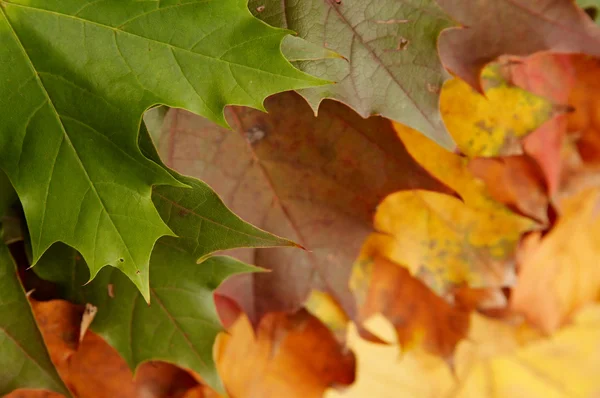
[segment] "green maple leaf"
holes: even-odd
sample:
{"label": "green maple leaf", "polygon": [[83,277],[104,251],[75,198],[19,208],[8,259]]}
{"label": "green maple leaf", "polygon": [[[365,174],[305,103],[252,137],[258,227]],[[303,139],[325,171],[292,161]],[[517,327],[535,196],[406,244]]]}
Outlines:
{"label": "green maple leaf", "polygon": [[299,90],[300,94],[307,99],[315,112],[324,98],[332,98],[349,105],[362,116],[379,115],[401,122],[421,132],[447,148],[453,148],[454,144],[443,124],[439,110],[439,94],[446,75],[437,54],[437,38],[442,30],[453,25],[434,0],[343,0],[339,2],[332,0],[315,1],[311,0],[249,0],[249,7],[255,16],[274,26],[294,30],[302,38],[316,45],[323,46],[341,55],[346,59],[325,59],[294,62],[301,70],[325,79],[335,81],[336,85]]}
{"label": "green maple leaf", "polygon": [[16,266],[6,245],[0,241],[0,395],[3,396],[18,388],[42,389],[53,391],[70,396],[52,363],[34,319],[30,305],[18,278]]}
{"label": "green maple leaf", "polygon": [[[161,237],[154,249],[150,263],[151,268],[150,287],[151,305],[147,305],[134,285],[116,269],[102,270],[93,282],[82,287],[89,276],[83,259],[72,249],[64,245],[55,245],[47,252],[33,269],[43,278],[58,283],[66,297],[80,303],[91,303],[98,307],[98,313],[91,327],[119,352],[133,369],[143,362],[151,360],[164,360],[195,371],[214,388],[223,390],[212,356],[212,346],[217,334],[222,331],[213,300],[213,293],[223,280],[232,275],[245,272],[255,272],[259,269],[225,256],[210,256],[214,251],[244,247],[295,246],[293,242],[274,236],[243,221],[229,210],[214,191],[201,181],[172,172],[175,177],[191,187],[191,190],[164,186],[154,188],[153,199],[163,219],[178,237]],[[142,129],[140,146],[147,157],[162,165],[146,131]]]}
{"label": "green maple leaf", "polygon": [[5,173],[0,170],[0,217],[2,217],[9,208],[17,199],[16,193],[13,188],[8,178]]}
{"label": "green maple leaf", "polygon": [[76,248],[87,262],[92,279],[106,265],[117,267],[131,279],[146,299],[150,300],[148,263],[152,249],[159,236],[172,235],[151,202],[151,187],[158,185],[183,186],[162,167],[144,157],[136,144],[142,112],[156,104],[185,108],[224,125],[223,109],[226,104],[240,104],[262,109],[262,100],[271,93],[325,83],[293,68],[280,52],[280,42],[288,32],[270,27],[251,16],[243,0],[137,1],[133,0],[0,0],[0,168],[5,171],[21,199],[30,231],[34,264],[53,243],[60,241]]}

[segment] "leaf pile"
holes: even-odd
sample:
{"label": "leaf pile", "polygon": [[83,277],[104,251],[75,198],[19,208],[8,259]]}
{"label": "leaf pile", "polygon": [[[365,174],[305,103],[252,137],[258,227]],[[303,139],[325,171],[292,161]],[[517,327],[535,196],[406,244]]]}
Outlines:
{"label": "leaf pile", "polygon": [[600,365],[600,271],[597,266],[600,230],[600,32],[597,1],[549,0],[456,1],[260,0],[0,0],[0,283],[0,395],[10,397],[304,397],[588,397],[600,394],[597,370]]}

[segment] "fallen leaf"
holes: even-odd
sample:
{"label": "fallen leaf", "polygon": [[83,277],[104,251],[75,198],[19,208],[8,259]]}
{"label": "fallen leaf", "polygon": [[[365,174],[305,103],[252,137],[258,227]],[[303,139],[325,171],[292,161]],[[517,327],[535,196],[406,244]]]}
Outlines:
{"label": "fallen leaf", "polygon": [[600,188],[585,191],[565,201],[562,214],[554,228],[543,238],[535,250],[529,249],[521,259],[518,282],[512,292],[511,305],[513,310],[525,315],[528,320],[550,334],[567,321],[581,306],[600,298],[600,269],[598,265],[600,242],[600,219],[598,210],[600,205]]}
{"label": "fallen leaf", "polygon": [[399,137],[406,147],[411,156],[431,174],[456,192],[468,207],[489,213],[496,217],[508,220],[524,228],[532,227],[535,223],[511,212],[507,207],[493,199],[486,184],[474,176],[469,167],[469,159],[447,151],[408,127],[394,122],[394,127]]}
{"label": "fallen leaf", "polygon": [[305,309],[320,320],[324,324],[328,327],[340,342],[345,342],[346,331],[349,319],[341,307],[331,295],[317,290],[313,290],[304,304]]}
{"label": "fallen leaf", "polygon": [[470,287],[496,287],[511,286],[515,283],[514,262],[514,250],[519,239],[531,224],[526,222],[516,222],[510,218],[502,218],[493,213],[488,213],[471,208],[457,198],[439,193],[414,190],[409,192],[400,192],[390,195],[379,205],[375,218],[375,227],[380,233],[372,235],[372,240],[368,245],[376,252],[405,267],[439,295],[445,295],[457,286],[466,285]]}
{"label": "fallen leaf", "polygon": [[396,331],[398,341],[405,351],[415,347],[424,348],[429,352],[444,357],[450,357],[457,342],[463,338],[468,328],[468,310],[456,308],[434,293],[422,282],[415,278],[404,268],[382,257],[363,256],[355,263],[351,283],[351,287],[358,303],[361,323],[377,314],[381,314],[392,323]]}
{"label": "fallen leaf", "polygon": [[551,117],[553,111],[552,105],[549,101],[528,92],[518,87],[511,86],[502,78],[499,65],[491,65],[483,70],[482,76],[484,80],[485,96],[481,95],[465,82],[457,78],[447,81],[443,86],[440,99],[440,109],[445,123],[459,150],[468,157],[483,156],[513,155],[523,153],[519,140],[534,130]]}
{"label": "fallen leaf", "polygon": [[[600,161],[600,99],[597,94],[600,87],[596,78],[600,70],[600,60],[589,56],[540,53],[528,57],[513,59],[504,69],[512,83],[550,100],[555,104],[555,108],[562,109],[563,114],[556,116],[524,140],[525,151],[537,160],[546,177],[550,195],[554,198],[557,194],[561,196],[575,194],[579,186],[597,185],[595,178]],[[572,149],[578,150],[576,156],[581,158],[581,163],[574,166],[567,158],[573,156]],[[572,142],[576,145],[573,149]]]}
{"label": "fallen leaf", "polygon": [[274,313],[267,314],[254,334],[253,328],[245,314],[240,316],[228,332],[220,335],[215,346],[215,355],[219,372],[230,395],[237,398],[259,397],[264,398],[296,397],[301,398],[321,397],[326,388],[335,385],[346,385],[353,382],[355,363],[353,354],[344,350],[327,329],[319,320],[304,310],[294,314]]}
{"label": "fallen leaf", "polygon": [[522,214],[532,218],[544,225],[548,225],[548,208],[549,200],[543,178],[537,164],[530,158],[526,156],[510,156],[495,158],[474,158],[469,163],[469,168],[473,175],[483,180],[491,196],[497,201],[506,205]]}
{"label": "fallen leaf", "polygon": [[439,53],[444,66],[473,87],[481,91],[480,73],[484,66],[498,57],[507,54],[519,56],[529,55],[541,51],[551,51],[565,53],[584,53],[600,57],[600,28],[593,23],[587,15],[570,0],[437,0],[441,7],[464,27],[450,28],[442,32],[439,39]]}
{"label": "fallen leaf", "polygon": [[438,398],[450,392],[454,383],[450,369],[447,363],[439,357],[417,350],[413,350],[402,354],[396,342],[394,330],[387,320],[381,316],[375,316],[367,321],[368,329],[374,334],[392,343],[392,345],[377,344],[361,339],[354,325],[349,326],[347,339],[351,348],[355,351],[357,358],[357,379],[355,383],[345,390],[338,391],[329,389],[324,398],[362,398],[366,397],[389,398],[403,397],[412,398]]}
{"label": "fallen leaf", "polygon": [[231,253],[244,261],[269,269],[271,273],[231,279],[219,290],[219,294],[234,298],[255,326],[264,314],[273,311],[294,311],[303,304],[312,290],[318,290],[331,294],[349,316],[355,315],[354,302],[347,285],[353,262],[359,252],[363,240],[372,230],[372,216],[379,201],[389,193],[403,189],[420,188],[447,191],[413,161],[395,135],[388,121],[377,117],[365,120],[343,105],[330,101],[324,102],[317,118],[298,94],[289,93],[270,97],[265,104],[268,114],[244,108],[230,108],[228,114],[236,133],[225,130],[198,116],[172,109],[167,116],[159,147],[165,162],[179,171],[202,179],[214,188],[233,211],[244,219],[264,229],[289,238],[305,247],[308,251],[272,249],[239,250]]}
{"label": "fallen leaf", "polygon": [[[84,311],[82,307],[60,300],[42,302],[32,301],[32,307],[52,360],[62,378],[73,394],[78,398],[113,397],[130,397],[157,398],[167,396],[176,398],[183,395],[186,390],[193,387],[197,384],[188,373],[172,365],[158,362],[146,362],[138,368],[135,379],[127,364],[119,354],[98,335],[90,331],[85,334],[83,340],[79,342],[81,320]],[[21,391],[14,397],[33,398],[38,397],[35,392]]]}
{"label": "fallen leaf", "polygon": [[540,167],[545,178],[549,196],[555,195],[559,188],[563,164],[563,151],[567,120],[565,115],[558,115],[545,123],[523,140],[523,145],[524,151],[536,161]]}
{"label": "fallen leaf", "polygon": [[324,1],[298,0],[293,3],[279,0],[250,0],[249,7],[255,16],[274,26],[293,30],[302,38],[309,42],[338,52],[345,59],[330,59],[293,63],[300,69],[313,75],[337,83],[325,87],[298,91],[306,98],[316,113],[325,98],[331,98],[346,104],[363,117],[378,115],[404,123],[430,137],[444,147],[451,149],[454,145],[441,120],[438,106],[440,89],[447,76],[438,58],[436,44],[439,32],[453,24],[433,0],[401,2],[389,0],[366,1],[362,0]]}
{"label": "fallen leaf", "polygon": [[416,190],[389,195],[379,206],[375,218],[375,227],[380,233],[374,237],[373,247],[381,254],[398,264],[406,267],[436,293],[443,295],[455,287],[464,285],[484,288],[510,286],[514,283],[514,250],[521,235],[525,232],[539,227],[536,222],[511,212],[507,207],[493,199],[484,182],[476,178],[468,168],[468,159],[447,151],[408,127],[394,123],[396,131],[412,156],[429,172],[458,193],[464,202],[446,194]]}
{"label": "fallen leaf", "polygon": [[557,397],[584,398],[597,396],[600,392],[600,381],[597,377],[597,370],[600,365],[600,307],[596,304],[583,310],[574,318],[573,323],[561,329],[548,338],[541,338],[525,325],[511,327],[501,323],[481,318],[472,320],[472,328],[479,329],[457,348],[456,363],[456,371],[460,386],[454,396],[459,397],[479,397],[484,398],[518,396],[538,398]]}

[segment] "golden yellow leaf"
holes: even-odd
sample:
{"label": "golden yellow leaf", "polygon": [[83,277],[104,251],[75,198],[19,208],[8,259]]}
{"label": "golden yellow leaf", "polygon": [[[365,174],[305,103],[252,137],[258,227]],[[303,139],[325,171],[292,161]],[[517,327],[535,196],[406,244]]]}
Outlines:
{"label": "golden yellow leaf", "polygon": [[344,391],[328,390],[324,398],[363,398],[367,397],[388,398],[404,397],[409,398],[438,398],[445,395],[452,389],[454,382],[449,366],[439,357],[428,354],[420,350],[414,350],[401,354],[395,338],[395,332],[392,325],[382,316],[374,316],[365,325],[370,332],[385,341],[391,341],[391,345],[372,343],[360,338],[354,325],[349,326],[347,341],[349,345],[354,351],[357,357],[357,381]]}
{"label": "golden yellow leaf", "polygon": [[409,269],[412,274],[416,275],[438,294],[444,294],[453,286],[466,284],[471,287],[510,286],[514,281],[513,253],[520,235],[532,226],[530,221],[520,217],[503,217],[492,211],[488,212],[471,208],[457,198],[433,192],[414,190],[390,195],[379,205],[375,218],[375,227],[380,233],[371,237],[365,245],[370,247],[366,254],[378,253]]}
{"label": "golden yellow leaf", "polygon": [[570,315],[583,305],[600,298],[600,269],[599,265],[600,251],[600,188],[584,191],[573,197],[563,201],[562,215],[552,231],[544,237],[536,250],[529,249],[522,261],[518,282],[512,294],[511,303],[513,309],[525,315],[529,321],[548,332],[552,332],[568,319]]}
{"label": "golden yellow leaf", "polygon": [[296,398],[319,398],[329,386],[350,384],[354,380],[355,360],[353,354],[343,349],[330,332],[320,321],[305,310],[293,314],[281,313],[269,313],[263,318],[255,332],[246,315],[241,315],[228,331],[219,335],[214,350],[219,373],[230,396],[237,398]]}
{"label": "golden yellow leaf", "polygon": [[306,310],[316,317],[332,331],[340,341],[344,340],[349,319],[347,315],[336,300],[329,294],[318,290],[312,290],[304,306]]}
{"label": "golden yellow leaf", "polygon": [[475,91],[470,85],[457,78],[446,81],[442,89],[440,101],[440,109],[447,128],[462,152],[469,157],[482,156],[493,156],[522,153],[518,140],[533,131],[552,116],[552,104],[547,100],[530,93],[518,87],[510,86],[499,76],[499,65],[492,65],[484,69],[482,78],[489,82],[484,96]]}
{"label": "golden yellow leaf", "polygon": [[600,305],[596,304],[581,311],[575,318],[573,324],[563,328],[548,338],[538,338],[533,331],[522,326],[512,327],[474,315],[479,320],[472,323],[480,323],[473,336],[460,344],[457,350],[455,361],[459,386],[454,396],[458,398],[493,398],[516,397],[539,398],[586,398],[600,396],[600,379],[597,374],[600,364]]}
{"label": "golden yellow leaf", "polygon": [[469,167],[469,159],[450,152],[444,149],[418,132],[408,127],[398,123],[394,123],[394,127],[399,137],[412,157],[431,174],[456,192],[470,208],[492,213],[497,217],[505,219],[517,224],[526,229],[535,227],[535,222],[515,214],[502,204],[493,199],[484,181],[475,177]]}

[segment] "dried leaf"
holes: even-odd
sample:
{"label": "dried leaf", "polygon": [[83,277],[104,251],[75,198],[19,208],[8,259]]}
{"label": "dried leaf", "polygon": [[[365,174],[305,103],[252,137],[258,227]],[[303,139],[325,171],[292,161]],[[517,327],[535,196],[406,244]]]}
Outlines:
{"label": "dried leaf", "polygon": [[584,53],[600,57],[600,30],[583,11],[578,8],[572,0],[438,0],[440,6],[465,27],[446,29],[439,37],[439,54],[445,67],[475,88],[481,90],[480,73],[484,66],[498,57],[506,54],[523,56],[542,51],[551,51],[565,53]]}
{"label": "dried leaf", "polygon": [[302,305],[312,290],[318,290],[331,294],[350,317],[355,313],[354,302],[347,286],[353,262],[365,237],[372,231],[372,216],[379,201],[389,193],[403,189],[418,188],[446,190],[413,161],[395,135],[388,121],[376,117],[365,120],[341,104],[329,101],[324,103],[317,118],[299,95],[288,93],[272,97],[266,101],[267,114],[245,108],[229,108],[229,119],[237,134],[231,133],[200,117],[176,110],[169,112],[159,147],[167,163],[180,171],[203,179],[217,191],[229,207],[243,218],[264,229],[290,238],[310,250],[306,252],[278,249],[237,251],[233,254],[244,261],[269,269],[273,272],[250,277],[232,278],[219,292],[236,300],[255,326],[264,313],[272,311],[294,311]]}
{"label": "dried leaf", "polygon": [[342,55],[344,59],[328,59],[294,63],[301,70],[337,83],[330,86],[299,91],[308,101],[317,114],[323,99],[330,98],[346,103],[364,118],[377,114],[404,123],[427,135],[446,148],[453,148],[454,144],[444,127],[439,114],[439,93],[446,76],[437,54],[437,38],[442,29],[451,26],[451,22],[433,0],[406,1],[388,0],[367,1],[361,0],[326,1],[298,0],[293,2],[277,0],[250,0],[249,5],[255,16],[274,26],[294,30],[302,38],[316,45],[331,49]]}
{"label": "dried leaf", "polygon": [[[401,354],[396,342],[391,345],[385,345],[368,342],[360,338],[355,327],[351,326],[348,331],[348,341],[351,348],[356,352],[358,364],[357,381],[345,391],[339,391],[329,390],[324,398],[362,398],[366,397],[389,398],[405,397],[410,398],[437,398],[445,395],[450,391],[454,383],[449,366],[441,358],[416,350]],[[382,316],[375,316],[367,322],[369,331],[385,340],[395,342],[393,326]]]}
{"label": "dried leaf", "polygon": [[[107,344],[102,338],[90,331],[85,334],[83,340],[79,342],[80,328],[83,312],[83,308],[61,300],[53,300],[45,302],[32,301],[32,306],[38,323],[51,357],[61,376],[74,395],[79,398],[112,397],[132,398],[137,397],[158,398],[166,396],[175,398],[181,396],[188,389],[197,384],[192,377],[182,370],[170,364],[155,362],[148,362],[140,366],[137,371],[135,380],[127,364],[112,347]],[[13,397],[34,398],[38,397],[35,392],[23,391]]]}
{"label": "dried leaf", "polygon": [[430,352],[443,357],[448,356],[452,353],[457,342],[464,337],[468,327],[468,311],[454,307],[431,291],[425,284],[410,275],[406,269],[382,257],[364,256],[355,263],[351,283],[351,287],[358,303],[361,321],[366,321],[374,315],[380,313],[393,324],[397,334],[397,340],[402,346],[404,350],[421,346]]}
{"label": "dried leaf", "polygon": [[518,154],[522,152],[519,139],[532,132],[550,117],[552,113],[552,105],[549,101],[528,92],[520,88],[508,85],[500,75],[500,68],[497,64],[484,69],[483,74],[485,81],[485,96],[483,96],[462,80],[455,78],[446,82],[442,90],[440,101],[440,107],[445,124],[461,152],[469,157],[482,156],[492,156]]}
{"label": "dried leaf", "polygon": [[469,168],[473,175],[484,181],[492,197],[499,202],[504,204],[517,211],[538,221],[544,225],[548,225],[548,217],[547,212],[549,200],[543,178],[536,163],[530,158],[526,156],[512,156],[496,158],[474,158],[469,163]]}
{"label": "dried leaf", "polygon": [[600,306],[594,305],[578,313],[573,324],[561,329],[549,338],[542,339],[525,326],[510,327],[500,323],[484,319],[472,320],[472,325],[479,330],[473,333],[469,340],[464,341],[464,346],[459,345],[456,361],[457,374],[460,385],[455,397],[477,397],[486,398],[516,396],[545,398],[552,397],[560,398],[565,397],[584,398],[597,396],[600,391],[600,380],[597,376],[597,370],[600,365]]}
{"label": "dried leaf", "polygon": [[294,314],[273,313],[266,315],[255,334],[248,318],[242,314],[230,329],[228,334],[221,334],[215,347],[215,354],[219,372],[230,395],[239,398],[259,397],[264,398],[296,397],[301,398],[321,397],[326,388],[333,385],[347,385],[354,381],[354,355],[344,350],[330,333],[328,329],[314,317],[302,309]]}
{"label": "dried leaf", "polygon": [[518,282],[511,295],[511,305],[514,310],[525,315],[529,321],[550,333],[554,331],[567,321],[581,306],[600,298],[600,270],[598,263],[600,244],[600,219],[598,211],[600,207],[600,189],[596,189],[585,191],[565,202],[562,214],[555,227],[542,240],[536,250],[529,249],[521,261]]}

